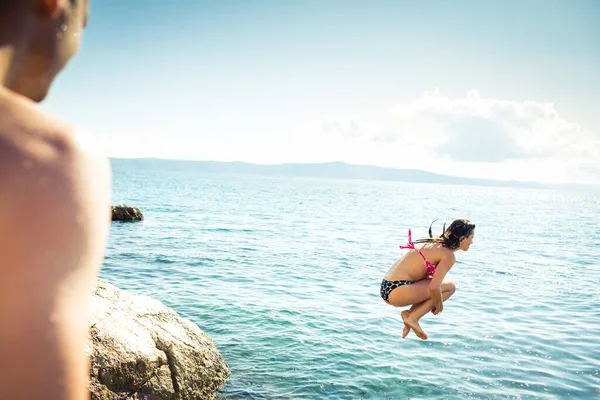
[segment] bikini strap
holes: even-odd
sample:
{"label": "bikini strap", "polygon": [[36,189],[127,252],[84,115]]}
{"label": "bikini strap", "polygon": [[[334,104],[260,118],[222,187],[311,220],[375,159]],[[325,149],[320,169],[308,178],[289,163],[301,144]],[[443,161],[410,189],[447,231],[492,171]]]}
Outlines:
{"label": "bikini strap", "polygon": [[418,252],[425,262],[428,263],[428,261],[419,249],[415,248],[415,245],[413,241],[412,240],[412,233],[410,229],[408,231],[408,244],[405,246],[399,245],[400,249],[412,249]]}
{"label": "bikini strap", "polygon": [[416,248],[414,243],[412,240],[412,234],[410,228],[408,231],[408,244],[405,246],[399,245],[400,249],[411,249],[417,251],[418,253],[422,258],[425,262],[427,270],[429,276],[432,276],[434,271],[435,271],[436,266],[430,263],[420,250]]}
{"label": "bikini strap", "polygon": [[399,245],[400,249],[415,249],[414,244],[414,243],[412,240],[412,234],[410,228],[408,231],[408,244],[405,246]]}

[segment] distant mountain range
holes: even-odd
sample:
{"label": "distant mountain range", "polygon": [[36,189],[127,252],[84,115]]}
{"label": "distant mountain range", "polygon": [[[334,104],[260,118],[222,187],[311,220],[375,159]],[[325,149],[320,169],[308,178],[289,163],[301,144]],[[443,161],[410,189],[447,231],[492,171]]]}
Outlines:
{"label": "distant mountain range", "polygon": [[379,181],[389,181],[483,186],[558,189],[598,189],[598,186],[575,184],[544,184],[536,182],[507,181],[487,179],[470,178],[438,174],[421,170],[399,169],[362,165],[355,165],[342,162],[314,163],[296,163],[273,165],[267,165],[239,162],[197,161],[159,159],[149,158],[137,158],[133,159],[113,158],[111,162],[113,167],[126,166],[155,169],[171,170],[178,169],[195,170],[199,172],[212,173],[244,174],[278,176],[313,177],[337,179],[353,179]]}

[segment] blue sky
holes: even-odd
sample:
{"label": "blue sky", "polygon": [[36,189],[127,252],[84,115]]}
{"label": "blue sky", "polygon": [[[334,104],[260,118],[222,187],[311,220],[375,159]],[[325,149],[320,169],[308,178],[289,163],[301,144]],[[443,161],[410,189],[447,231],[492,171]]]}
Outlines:
{"label": "blue sky", "polygon": [[270,163],[338,161],[424,170],[466,176],[551,182],[600,182],[600,114],[597,109],[600,86],[600,2],[571,0],[485,1],[371,1],[333,0],[307,1],[216,0],[154,1],[91,0],[90,21],[80,53],[60,76],[43,107],[93,132],[108,154],[117,157],[154,157]]}

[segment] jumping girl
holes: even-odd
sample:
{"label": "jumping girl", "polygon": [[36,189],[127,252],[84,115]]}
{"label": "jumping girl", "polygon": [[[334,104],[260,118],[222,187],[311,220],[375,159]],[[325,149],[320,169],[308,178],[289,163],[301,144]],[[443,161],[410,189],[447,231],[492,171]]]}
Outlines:
{"label": "jumping girl", "polygon": [[[410,309],[401,312],[401,316],[404,322],[402,337],[405,338],[412,329],[420,339],[426,340],[427,336],[420,326],[419,321],[424,315],[431,311],[435,316],[443,311],[443,302],[449,298],[456,290],[454,282],[443,278],[455,263],[455,252],[459,250],[467,251],[473,240],[475,225],[464,219],[457,219],[446,229],[444,224],[444,231],[441,236],[433,238],[430,225],[429,232],[430,238],[412,241],[411,231],[408,232],[408,245],[399,247],[403,249],[410,249],[410,251],[397,260],[385,275],[381,285],[380,294],[385,302],[396,307],[401,307],[412,305]],[[417,248],[414,243],[424,243]]]}

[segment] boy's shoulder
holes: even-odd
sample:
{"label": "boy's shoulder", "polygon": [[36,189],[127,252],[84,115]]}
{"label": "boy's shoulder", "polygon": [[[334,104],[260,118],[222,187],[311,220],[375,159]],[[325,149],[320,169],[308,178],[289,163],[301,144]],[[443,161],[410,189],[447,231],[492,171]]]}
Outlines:
{"label": "boy's shoulder", "polygon": [[72,206],[87,208],[96,206],[94,197],[105,199],[110,193],[110,167],[107,159],[90,142],[89,136],[77,131],[74,127],[40,110],[29,100],[7,93],[0,93],[0,219],[6,221],[9,216],[3,214],[20,211],[27,207],[36,214],[43,213],[66,212],[65,207]]}
{"label": "boy's shoulder", "polygon": [[15,95],[0,92],[0,181],[5,189],[11,184],[23,183],[33,179],[43,191],[50,189],[46,183],[51,183],[52,178],[68,178],[76,174],[89,172],[101,175],[108,173],[108,161],[93,143],[90,135],[59,119],[39,109],[30,101]]}

